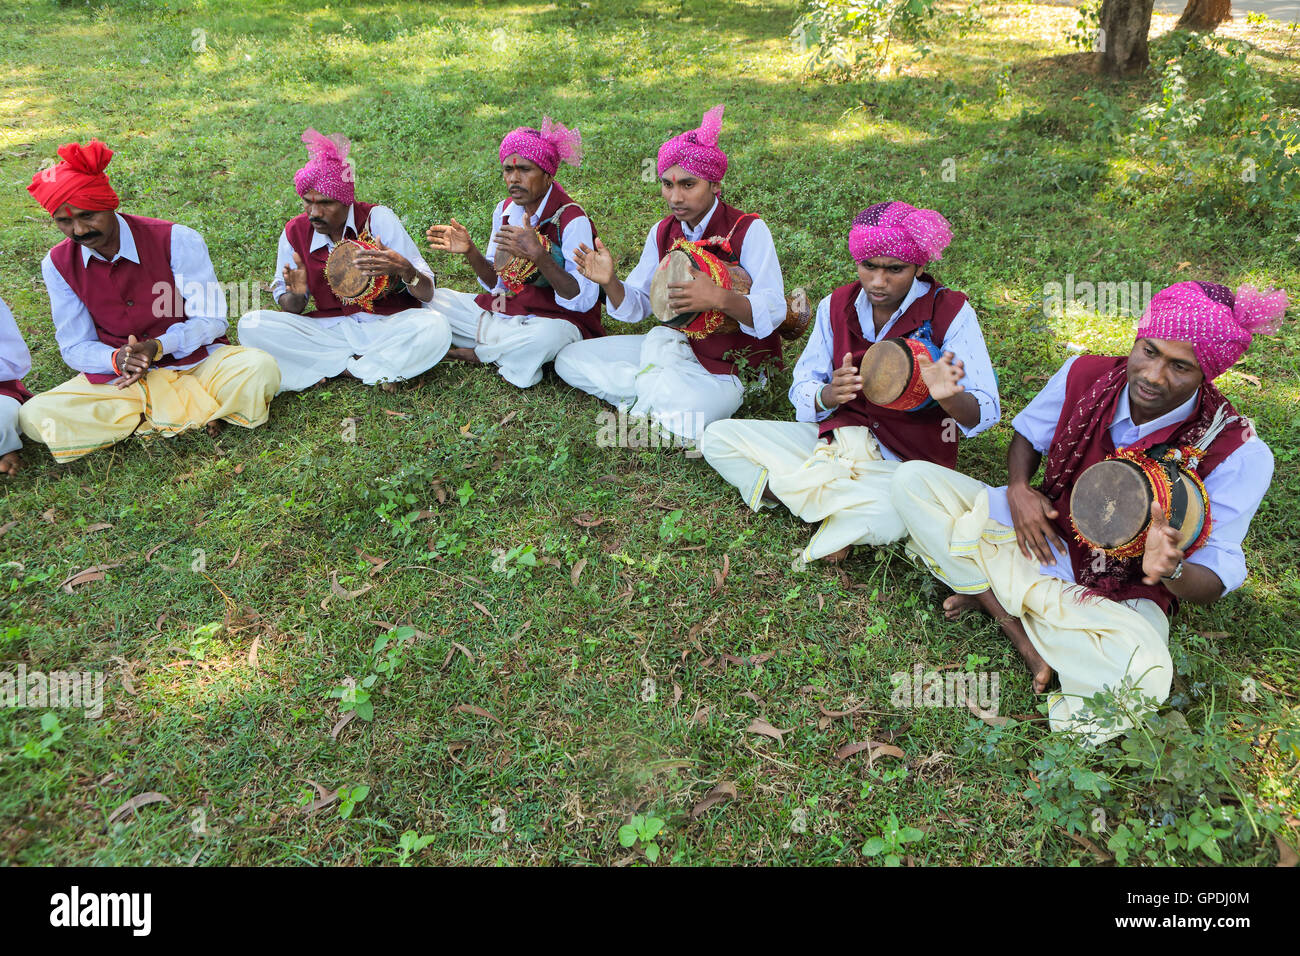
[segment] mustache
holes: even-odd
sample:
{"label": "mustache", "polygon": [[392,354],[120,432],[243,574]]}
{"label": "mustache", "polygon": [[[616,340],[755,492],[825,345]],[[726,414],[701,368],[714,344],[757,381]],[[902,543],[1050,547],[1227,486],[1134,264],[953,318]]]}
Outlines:
{"label": "mustache", "polygon": [[316,218],[312,218],[308,221],[314,225],[324,225],[326,224],[324,219]]}
{"label": "mustache", "polygon": [[72,237],[75,242],[81,243],[85,243],[102,237],[103,233],[96,231],[79,235],[75,235]]}

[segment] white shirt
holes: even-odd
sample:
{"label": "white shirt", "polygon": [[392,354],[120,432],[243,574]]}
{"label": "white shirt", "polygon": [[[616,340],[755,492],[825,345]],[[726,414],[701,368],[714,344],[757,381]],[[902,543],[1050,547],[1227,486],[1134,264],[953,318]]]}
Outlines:
{"label": "white shirt", "polygon": [[[967,301],[950,324],[942,345],[943,351],[952,351],[955,359],[963,360],[965,375],[961,380],[966,392],[974,396],[979,404],[980,420],[970,429],[954,421],[965,437],[972,437],[995,424],[1000,418],[1000,403],[997,381],[975,312]],[[830,322],[830,295],[819,303],[814,328],[795,368],[789,398],[796,410],[796,420],[804,422],[820,422],[832,413],[818,411],[814,397],[831,379],[842,358],[833,356],[833,334]],[[860,332],[872,344],[885,338],[914,301],[929,291],[931,284],[915,277],[911,288],[898,308],[877,334],[875,330],[872,307],[863,289],[855,300]],[[899,456],[877,437],[882,454],[887,460],[899,460]]]}
{"label": "white shirt", "polygon": [[[782,275],[770,230],[762,219],[752,219],[749,224],[741,248],[739,264],[751,277],[752,287],[745,297],[750,303],[752,314],[752,328],[740,325],[740,331],[759,339],[766,338],[784,321],[787,309]],[[657,224],[649,230],[638,264],[623,282],[625,294],[622,303],[616,308],[607,308],[608,314],[616,320],[627,323],[640,322],[652,314],[649,298],[651,281],[661,261],[656,236],[658,228]],[[705,217],[693,229],[682,223],[683,233],[688,240],[697,241],[704,237],[718,205],[717,198]]]}
{"label": "white shirt", "polygon": [[[417,271],[432,279],[434,274],[423,258],[419,250],[392,209],[381,205],[372,207],[369,218],[369,232],[388,248],[404,256]],[[293,251],[286,232],[282,231],[278,245],[275,277],[270,286],[271,297],[278,303],[287,290],[283,274],[285,266],[294,266]],[[356,312],[338,316],[314,318],[322,329],[329,328],[347,319],[366,322],[386,317],[360,309]],[[312,229],[308,252],[313,252],[323,246],[332,251],[335,244],[328,236]],[[355,206],[349,206],[343,234],[346,238],[349,228],[355,236],[359,231],[355,222]],[[422,303],[422,307],[430,307],[430,303]]]}
{"label": "white shirt", "polygon": [[[172,224],[170,243],[171,264],[175,286],[183,298],[187,318],[170,326],[159,339],[166,355],[182,359],[224,334],[227,328],[227,306],[224,290],[218,281],[205,242],[196,231],[180,224]],[[74,370],[87,373],[113,374],[111,360],[115,349],[99,340],[89,309],[61,276],[48,253],[40,265],[50,299],[56,339],[65,363]],[[136,263],[140,262],[134,237],[125,219],[115,213],[119,229],[119,249],[112,261],[84,246],[78,248],[84,264],[89,264],[91,257],[113,262],[123,259]],[[138,308],[174,308],[170,302],[139,303]],[[182,369],[198,364],[197,360],[189,363],[178,362],[171,368]]]}
{"label": "white shirt", "polygon": [[31,356],[11,311],[2,298],[0,298],[0,381],[19,380],[31,370]]}
{"label": "white shirt", "polygon": [[[556,294],[555,301],[559,307],[580,313],[588,311],[596,306],[600,290],[598,285],[585,277],[578,270],[574,254],[580,245],[594,248],[592,226],[588,217],[582,215],[572,219],[560,231],[558,217],[555,226],[560,233],[565,271],[578,282],[578,294],[572,298],[564,298]],[[497,248],[495,237],[503,224],[514,226],[523,226],[526,213],[523,205],[510,200],[509,211],[505,213],[507,201],[503,200],[494,208],[491,235],[485,254],[488,263],[493,263]],[[551,190],[549,188],[538,207],[538,213],[528,216],[528,224],[536,229],[541,220],[540,215],[550,198]],[[479,284],[488,292],[494,294],[502,293],[506,290],[500,280],[491,288],[479,278]]]}
{"label": "white shirt", "polygon": [[[1241,543],[1270,483],[1274,467],[1272,450],[1255,434],[1226,458],[1203,480],[1209,497],[1212,525],[1209,537],[1186,561],[1211,569],[1223,581],[1223,595],[1241,586],[1246,577],[1246,565]],[[1034,399],[1013,421],[1013,428],[1041,453],[1047,453],[1064,405],[1067,374],[1076,358],[1071,358],[1058,370]],[[1188,418],[1196,409],[1199,392],[1164,416],[1137,426],[1132,420],[1127,386],[1117,400],[1113,421],[1109,427],[1110,437],[1116,447],[1127,446],[1156,431]],[[990,517],[1010,527],[1012,522],[1005,486],[989,490]],[[1040,566],[1042,573],[1073,583],[1075,575],[1068,555],[1062,555],[1050,542],[1057,564]]]}

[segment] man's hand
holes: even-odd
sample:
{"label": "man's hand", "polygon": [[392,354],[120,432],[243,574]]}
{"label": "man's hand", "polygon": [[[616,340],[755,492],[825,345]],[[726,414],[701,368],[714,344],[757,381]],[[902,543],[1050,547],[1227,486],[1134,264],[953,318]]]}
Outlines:
{"label": "man's hand", "polygon": [[468,254],[474,246],[466,227],[453,218],[449,225],[433,225],[428,228],[426,235],[430,248],[436,251],[462,255]]}
{"label": "man's hand", "polygon": [[298,253],[294,251],[293,256],[294,264],[291,268],[287,263],[283,270],[283,276],[288,293],[304,297],[308,296],[307,273],[301,257]]}
{"label": "man's hand", "polygon": [[1053,543],[1062,554],[1068,554],[1067,546],[1052,522],[1059,514],[1043,494],[1025,484],[1008,485],[1007,495],[1017,542],[1023,555],[1028,558],[1036,558],[1043,565],[1055,565],[1055,560],[1048,542]]}
{"label": "man's hand", "polygon": [[850,401],[860,392],[863,386],[863,381],[857,367],[853,364],[851,353],[845,353],[841,366],[834,370],[831,382],[822,389],[821,398],[822,404],[827,408],[833,408]]}
{"label": "man's hand", "polygon": [[134,335],[129,335],[127,344],[118,349],[116,353],[117,367],[122,374],[108,384],[114,384],[120,389],[136,383],[144,376],[152,365],[159,344],[157,339],[149,339],[142,342],[137,341]]}
{"label": "man's hand", "polygon": [[416,271],[410,262],[401,254],[384,246],[379,238],[373,240],[377,248],[373,250],[362,250],[356,257],[355,262],[364,275],[372,277],[381,276],[410,277]]}
{"label": "man's hand", "polygon": [[1184,551],[1178,547],[1179,533],[1171,525],[1157,502],[1151,501],[1151,522],[1147,533],[1142,563],[1143,582],[1148,585],[1160,584],[1160,579],[1172,574],[1184,557]]}
{"label": "man's hand", "polygon": [[965,391],[965,386],[959,382],[965,376],[963,360],[954,360],[954,353],[946,350],[936,362],[925,357],[921,358],[921,375],[934,401],[940,402]]}
{"label": "man's hand", "polygon": [[674,313],[697,313],[724,308],[728,295],[728,291],[717,285],[700,270],[692,266],[692,279],[688,282],[668,284],[668,306]]}
{"label": "man's hand", "polygon": [[615,278],[615,264],[612,255],[600,239],[596,237],[594,250],[584,243],[579,245],[574,254],[574,260],[580,273],[586,278],[603,287],[613,282]]}
{"label": "man's hand", "polygon": [[506,251],[512,258],[524,258],[536,263],[549,254],[543,247],[535,230],[531,227],[503,225],[493,237],[498,249]]}

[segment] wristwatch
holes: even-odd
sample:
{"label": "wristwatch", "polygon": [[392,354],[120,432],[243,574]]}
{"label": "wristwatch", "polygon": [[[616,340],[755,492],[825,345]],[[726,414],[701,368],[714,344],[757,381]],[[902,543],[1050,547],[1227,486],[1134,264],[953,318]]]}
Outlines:
{"label": "wristwatch", "polygon": [[1163,576],[1163,580],[1172,581],[1179,579],[1183,573],[1184,567],[1184,563],[1181,559],[1172,573],[1166,576]]}

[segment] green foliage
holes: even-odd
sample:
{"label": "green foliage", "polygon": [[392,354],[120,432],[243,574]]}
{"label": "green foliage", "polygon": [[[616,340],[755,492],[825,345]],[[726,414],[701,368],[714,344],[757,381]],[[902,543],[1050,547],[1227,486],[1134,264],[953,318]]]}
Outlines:
{"label": "green foliage", "polygon": [[660,540],[668,544],[674,544],[680,542],[695,544],[707,541],[710,536],[707,528],[696,525],[688,518],[683,517],[685,513],[683,509],[676,509],[661,518],[658,534]]}
{"label": "green foliage", "polygon": [[18,752],[19,757],[33,761],[41,761],[50,755],[54,746],[64,737],[64,730],[56,714],[49,712],[42,715],[40,722],[41,729],[48,735],[40,739],[33,738],[26,741]]}
{"label": "green foliage", "polygon": [[[797,51],[805,54],[804,67],[807,72],[822,72],[834,78],[845,79],[861,74],[877,73],[890,62],[890,46],[896,41],[914,40],[913,54],[916,59],[924,58],[931,50],[920,41],[936,36],[941,22],[936,0],[804,0],[802,12],[791,33]],[[960,22],[963,32],[979,21],[978,5],[972,5]]]}
{"label": "green foliage", "polygon": [[664,820],[654,816],[634,815],[628,823],[621,826],[618,832],[619,844],[625,848],[631,848],[639,843],[645,858],[651,863],[656,863],[662,850],[655,841],[657,836],[666,824]]}
{"label": "green foliage", "polygon": [[340,818],[347,819],[351,817],[357,805],[364,801],[369,796],[370,788],[366,785],[355,785],[357,786],[340,788],[338,792],[339,802],[338,814]]}
{"label": "green foliage", "polygon": [[880,857],[886,867],[901,867],[903,855],[907,852],[906,845],[924,839],[924,831],[918,828],[907,826],[901,826],[895,814],[890,812],[879,836],[870,837],[862,847],[862,855],[869,857]]}
{"label": "green foliage", "polygon": [[402,626],[391,630],[377,639],[370,653],[369,666],[373,671],[358,683],[350,680],[330,690],[327,697],[339,700],[339,713],[355,712],[356,716],[365,721],[373,721],[374,707],[371,698],[371,691],[382,676],[390,677],[404,662],[408,644],[413,639],[416,632],[412,626]]}

